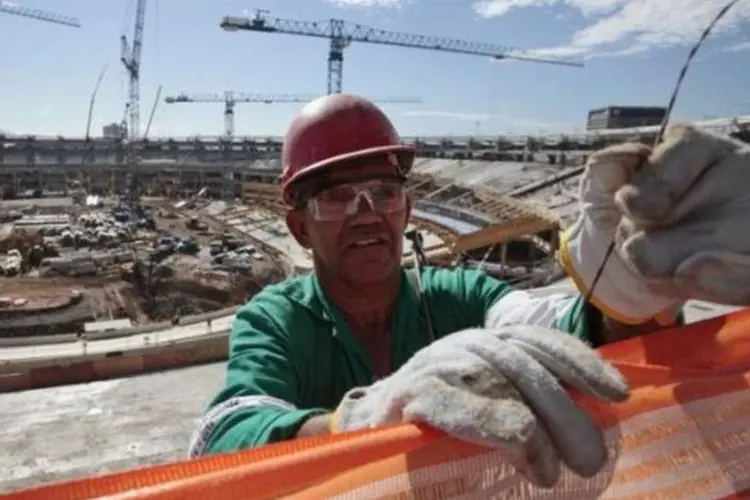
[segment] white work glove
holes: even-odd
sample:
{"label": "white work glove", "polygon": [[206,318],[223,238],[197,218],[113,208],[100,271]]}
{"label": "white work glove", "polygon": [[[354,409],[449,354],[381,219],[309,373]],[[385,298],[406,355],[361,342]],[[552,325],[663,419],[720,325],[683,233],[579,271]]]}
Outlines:
{"label": "white work glove", "polygon": [[559,478],[561,461],[580,476],[589,477],[600,471],[607,461],[607,452],[601,432],[586,412],[575,404],[557,379],[581,392],[608,401],[621,401],[628,397],[628,386],[617,370],[608,364],[592,349],[580,341],[560,331],[534,326],[519,325],[495,329],[467,329],[440,339],[418,352],[394,374],[370,386],[352,389],[344,397],[331,422],[332,432],[371,428],[396,422],[424,422],[459,439],[503,450],[519,471],[539,486],[553,486]]}
{"label": "white work glove", "polygon": [[[623,220],[623,212],[614,199],[619,190],[634,178],[635,174],[646,162],[651,150],[647,146],[637,143],[627,143],[606,148],[591,155],[586,165],[579,187],[580,213],[576,222],[562,234],[559,256],[561,263],[582,294],[588,295],[597,272],[605,260],[605,255]],[[626,263],[619,252],[612,252],[590,298],[592,303],[607,316],[624,324],[639,324],[656,318],[664,323],[671,323],[679,310],[683,301],[654,292],[642,275]]]}
{"label": "white work glove", "polygon": [[583,293],[588,292],[610,242],[615,237],[616,248],[594,290],[592,301],[605,314],[623,323],[637,324],[654,318],[668,324],[684,301],[691,298],[740,305],[750,305],[750,194],[747,188],[750,177],[750,150],[746,144],[680,124],[669,128],[662,143],[652,152],[647,146],[631,143],[610,147],[594,154],[587,164],[581,183],[581,214],[577,222],[563,235],[560,255],[562,263]]}
{"label": "white work glove", "polygon": [[648,164],[625,186],[617,192],[616,201],[625,216],[617,233],[618,252],[631,270],[646,279],[651,289],[660,294],[680,299],[699,299],[727,304],[750,305],[750,145],[688,126],[675,126],[668,131],[662,144],[655,149]]}

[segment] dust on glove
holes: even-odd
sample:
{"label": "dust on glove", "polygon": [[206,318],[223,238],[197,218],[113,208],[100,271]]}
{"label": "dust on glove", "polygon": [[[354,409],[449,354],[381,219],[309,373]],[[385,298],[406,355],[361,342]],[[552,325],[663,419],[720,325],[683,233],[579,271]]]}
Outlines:
{"label": "dust on glove", "polygon": [[370,386],[352,389],[345,395],[334,416],[332,430],[336,432],[375,427],[396,422],[423,422],[442,430],[459,439],[503,450],[518,470],[540,486],[552,486],[559,479],[561,462],[581,476],[588,477],[600,471],[607,461],[607,452],[602,434],[588,414],[574,403],[560,382],[572,387],[584,394],[608,401],[622,401],[628,397],[628,387],[620,373],[584,343],[560,331],[535,326],[519,325],[493,329],[468,329],[444,337],[418,352],[394,374]]}
{"label": "dust on glove", "polygon": [[666,133],[663,143],[656,148],[646,164],[616,194],[616,203],[623,216],[616,233],[618,253],[631,271],[639,276],[661,295],[682,299],[691,298],[736,305],[750,305],[750,145],[689,126],[672,126]]}
{"label": "dust on glove", "polygon": [[616,194],[633,179],[646,162],[652,150],[643,144],[627,143],[606,148],[593,154],[587,163],[579,186],[580,212],[577,221],[561,235],[559,258],[561,263],[582,294],[586,295],[590,292],[599,268],[605,265],[591,296],[591,302],[608,317],[625,324],[637,324],[649,321],[655,318],[669,324],[681,306],[682,300],[654,291],[651,287],[651,282],[621,258],[621,253],[615,252],[606,260],[606,252],[618,231],[623,218],[622,208],[615,202]]}

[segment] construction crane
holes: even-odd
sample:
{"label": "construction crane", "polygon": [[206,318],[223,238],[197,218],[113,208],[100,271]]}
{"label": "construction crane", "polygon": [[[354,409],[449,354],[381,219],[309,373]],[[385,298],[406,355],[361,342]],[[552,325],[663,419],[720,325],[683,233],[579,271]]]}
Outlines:
{"label": "construction crane", "polygon": [[0,0],[0,12],[21,16],[47,22],[73,27],[80,28],[81,26],[79,19],[45,11],[37,9],[33,9],[15,5]]}
{"label": "construction crane", "polygon": [[143,33],[145,18],[146,0],[137,0],[132,48],[129,44],[125,33],[121,37],[121,60],[129,77],[128,92],[128,98],[126,108],[128,118],[127,131],[128,142],[126,152],[126,163],[128,168],[129,180],[128,199],[134,203],[138,203],[140,198],[138,168],[139,161],[137,147],[140,134],[140,69]]}
{"label": "construction crane", "polygon": [[389,31],[352,23],[336,19],[321,21],[305,21],[268,17],[266,10],[257,10],[253,18],[229,16],[223,16],[220,27],[228,31],[240,30],[295,35],[329,39],[328,70],[328,94],[341,93],[343,85],[343,60],[344,50],[353,42],[369,43],[401,47],[489,57],[498,60],[505,59],[577,67],[582,67],[583,63],[577,62],[529,56],[518,50],[486,43],[466,41],[457,39]]}
{"label": "construction crane", "polygon": [[[260,103],[264,104],[281,103],[306,103],[319,96],[313,95],[271,94],[242,93],[226,91],[222,94],[190,94],[182,93],[172,96],[167,96],[164,101],[169,104],[180,103],[224,103],[224,131],[225,137],[230,138],[234,136],[234,108],[237,103]],[[420,103],[421,99],[408,97],[389,97],[391,98],[375,99],[376,102],[397,103]]]}
{"label": "construction crane", "polygon": [[138,138],[140,129],[140,81],[139,83],[143,32],[145,20],[146,0],[137,0],[137,4],[135,18],[135,23],[132,50],[124,33],[121,37],[121,60],[128,74],[129,79],[127,108],[129,113],[128,120],[128,136],[130,140],[135,140]]}

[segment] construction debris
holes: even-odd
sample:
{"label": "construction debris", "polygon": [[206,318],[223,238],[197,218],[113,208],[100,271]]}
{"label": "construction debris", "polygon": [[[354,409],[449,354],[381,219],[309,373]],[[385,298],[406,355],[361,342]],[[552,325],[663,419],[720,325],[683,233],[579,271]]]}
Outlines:
{"label": "construction debris", "polygon": [[[34,335],[79,332],[89,323],[120,320],[136,324],[167,320],[212,311],[242,302],[270,281],[284,277],[269,258],[251,244],[234,234],[212,232],[199,211],[184,211],[185,203],[178,207],[163,205],[148,207],[132,203],[116,202],[107,209],[98,198],[83,211],[66,206],[41,215],[35,206],[5,216],[8,221],[0,227],[0,336]],[[193,200],[188,200],[193,208],[200,208]]]}

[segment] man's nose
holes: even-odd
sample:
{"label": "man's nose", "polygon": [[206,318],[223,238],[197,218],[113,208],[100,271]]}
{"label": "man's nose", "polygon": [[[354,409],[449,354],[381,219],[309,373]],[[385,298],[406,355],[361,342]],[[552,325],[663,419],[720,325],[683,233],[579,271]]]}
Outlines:
{"label": "man's nose", "polygon": [[374,203],[369,193],[365,191],[360,191],[356,196],[352,203],[353,212],[349,216],[356,218],[358,223],[367,223],[380,220],[375,208]]}
{"label": "man's nose", "polygon": [[366,191],[361,191],[356,194],[355,200],[354,198],[353,202],[354,214],[358,214],[370,212],[375,212],[375,206],[370,194]]}

